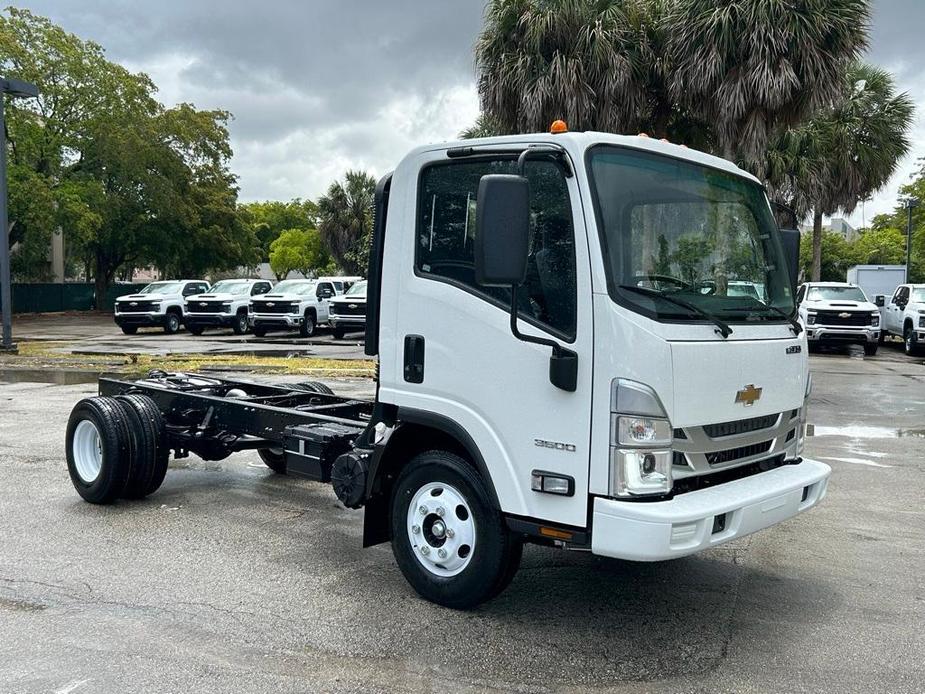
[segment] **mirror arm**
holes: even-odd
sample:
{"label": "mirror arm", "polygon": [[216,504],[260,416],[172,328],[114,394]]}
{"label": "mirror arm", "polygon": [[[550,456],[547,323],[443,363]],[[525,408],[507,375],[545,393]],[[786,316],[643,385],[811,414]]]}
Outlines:
{"label": "mirror arm", "polygon": [[517,285],[511,285],[511,315],[510,326],[512,334],[521,341],[550,347],[552,348],[552,354],[550,358],[549,379],[554,386],[568,392],[573,392],[577,389],[578,359],[577,353],[562,346],[554,340],[524,334],[518,330]]}

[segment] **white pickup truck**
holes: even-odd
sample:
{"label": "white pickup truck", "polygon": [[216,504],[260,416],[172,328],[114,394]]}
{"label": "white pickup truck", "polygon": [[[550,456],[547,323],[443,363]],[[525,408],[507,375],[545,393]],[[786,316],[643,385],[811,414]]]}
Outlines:
{"label": "white pickup truck", "polygon": [[210,284],[202,280],[155,281],[145,287],[139,293],[118,297],[115,303],[114,320],[126,335],[136,334],[138,327],[162,327],[166,333],[171,334],[178,332],[185,319],[184,308],[187,297],[207,292]]}
{"label": "white pickup truck", "polygon": [[797,295],[800,321],[805,326],[809,349],[822,344],[861,344],[867,356],[876,354],[880,338],[880,313],[876,306],[869,301],[861,289],[853,284],[838,282],[811,282],[801,285]]}
{"label": "white pickup truck", "polygon": [[272,285],[268,280],[243,279],[228,279],[217,282],[208,292],[187,297],[185,305],[185,323],[187,330],[194,335],[201,335],[207,327],[230,327],[238,336],[248,331],[248,317],[249,305],[252,297],[262,295],[271,291]]}
{"label": "white pickup truck", "polygon": [[272,330],[283,331],[298,329],[301,337],[313,336],[318,325],[327,322],[329,317],[329,300],[338,293],[333,281],[308,280],[283,280],[269,293],[251,300],[249,322],[254,335],[262,337]]}
{"label": "white pickup truck", "polygon": [[883,335],[891,334],[902,337],[906,354],[912,356],[921,355],[925,349],[925,284],[901,284],[895,291],[889,301],[881,310]]}

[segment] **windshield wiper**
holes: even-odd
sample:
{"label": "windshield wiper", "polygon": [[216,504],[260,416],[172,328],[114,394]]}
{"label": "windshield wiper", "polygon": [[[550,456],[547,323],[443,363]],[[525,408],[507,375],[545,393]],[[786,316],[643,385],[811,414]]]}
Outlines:
{"label": "windshield wiper", "polygon": [[[790,328],[794,333],[794,335],[798,335],[803,331],[803,327],[800,325],[799,321],[794,318],[792,314],[788,314],[780,309],[774,306],[752,298],[753,302],[763,309],[765,309],[787,320],[790,324]],[[740,310],[744,307],[725,307],[724,310]]]}
{"label": "windshield wiper", "polygon": [[661,292],[633,285],[619,285],[619,288],[638,293],[645,296],[656,297],[686,309],[712,322],[717,326],[716,332],[726,339],[733,331],[731,327],[718,317],[691,303],[665,294]]}

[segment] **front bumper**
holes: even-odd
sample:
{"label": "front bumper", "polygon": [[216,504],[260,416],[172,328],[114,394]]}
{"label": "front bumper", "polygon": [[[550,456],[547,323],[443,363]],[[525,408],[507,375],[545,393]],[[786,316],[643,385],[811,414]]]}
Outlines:
{"label": "front bumper", "polygon": [[119,326],[154,326],[163,327],[166,323],[166,314],[156,313],[120,313],[114,315],[115,323]]}
{"label": "front bumper", "polygon": [[343,316],[331,314],[329,318],[329,322],[331,326],[336,327],[352,328],[361,329],[365,327],[365,316]]}
{"label": "front bumper", "polygon": [[828,342],[855,343],[859,344],[874,343],[879,341],[880,331],[880,326],[858,327],[811,325],[807,325],[806,332],[808,341],[812,343]]}
{"label": "front bumper", "polygon": [[831,468],[822,462],[804,459],[801,463],[782,467],[712,487],[679,495],[669,501],[651,502],[631,502],[595,497],[593,509],[592,553],[599,555],[638,561],[659,561],[685,556],[752,533],[788,519],[816,505],[825,495]]}
{"label": "front bumper", "polygon": [[184,321],[187,326],[204,326],[231,327],[236,323],[237,317],[235,314],[198,314],[188,313],[185,317]]}
{"label": "front bumper", "polygon": [[251,327],[280,327],[295,328],[301,326],[303,321],[303,316],[298,314],[253,314],[249,316],[248,321]]}

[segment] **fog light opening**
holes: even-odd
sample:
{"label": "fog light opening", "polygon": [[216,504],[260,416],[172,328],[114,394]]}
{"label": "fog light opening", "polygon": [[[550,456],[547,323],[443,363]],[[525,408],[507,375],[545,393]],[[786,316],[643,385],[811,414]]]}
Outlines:
{"label": "fog light opening", "polygon": [[726,527],[727,515],[728,514],[725,513],[714,516],[712,528],[712,534],[716,534],[720,533],[724,531]]}

